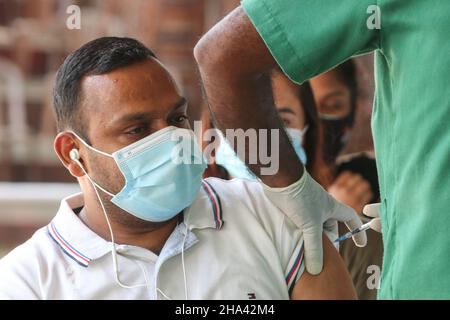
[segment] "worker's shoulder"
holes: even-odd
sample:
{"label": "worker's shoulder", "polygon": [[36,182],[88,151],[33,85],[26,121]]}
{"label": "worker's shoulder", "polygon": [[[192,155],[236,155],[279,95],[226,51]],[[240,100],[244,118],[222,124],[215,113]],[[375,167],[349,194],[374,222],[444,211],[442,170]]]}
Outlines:
{"label": "worker's shoulder", "polygon": [[51,268],[49,265],[55,260],[56,251],[54,244],[48,235],[46,226],[35,232],[31,238],[11,251],[4,257],[0,261],[0,297],[23,298],[39,298],[39,283],[43,281]]}

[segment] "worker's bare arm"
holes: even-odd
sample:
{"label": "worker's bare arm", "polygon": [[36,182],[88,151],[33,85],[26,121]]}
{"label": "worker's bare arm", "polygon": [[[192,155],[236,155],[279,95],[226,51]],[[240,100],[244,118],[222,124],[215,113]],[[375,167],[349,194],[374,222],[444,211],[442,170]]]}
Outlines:
{"label": "worker's bare arm", "polygon": [[[199,41],[194,50],[194,54],[197,61],[210,107],[214,116],[216,124],[220,129],[239,128],[246,130],[250,128],[260,129],[282,129],[283,125],[275,111],[269,74],[277,65],[274,59],[253,25],[242,8],[239,7],[215,26]],[[298,180],[303,175],[303,167],[296,155],[284,131],[280,130],[279,155],[279,170],[275,175],[261,176],[260,172],[261,164],[249,165],[250,169],[261,178],[264,183],[273,187],[281,187],[289,185]],[[267,141],[271,141],[269,136]]]}

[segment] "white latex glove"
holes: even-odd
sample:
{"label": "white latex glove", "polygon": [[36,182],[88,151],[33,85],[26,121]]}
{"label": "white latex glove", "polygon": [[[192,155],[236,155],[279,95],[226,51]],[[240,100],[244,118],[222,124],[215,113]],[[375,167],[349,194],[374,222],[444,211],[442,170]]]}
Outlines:
{"label": "white latex glove", "polygon": [[382,233],[381,221],[379,217],[379,208],[381,204],[379,203],[372,203],[374,204],[369,204],[364,207],[363,210],[363,214],[374,219],[371,220],[370,228],[380,233]]}
{"label": "white latex glove", "polygon": [[[313,179],[305,170],[301,179],[288,187],[282,188],[272,188],[261,182],[266,196],[270,200],[285,214],[290,218],[295,225],[303,231],[306,269],[311,274],[315,275],[321,273],[323,266],[323,253],[322,234],[325,227],[328,232],[336,233],[337,225],[336,221],[344,222],[350,231],[362,225],[362,222],[354,210],[336,200]],[[353,236],[353,240],[358,247],[364,247],[367,241],[366,232],[361,232]]]}

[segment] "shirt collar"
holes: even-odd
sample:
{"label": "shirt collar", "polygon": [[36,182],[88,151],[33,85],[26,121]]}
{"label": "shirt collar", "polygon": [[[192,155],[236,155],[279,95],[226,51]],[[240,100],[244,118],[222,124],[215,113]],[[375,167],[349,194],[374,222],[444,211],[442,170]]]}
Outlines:
{"label": "shirt collar", "polygon": [[190,230],[195,229],[213,228],[219,230],[223,227],[224,221],[223,222],[222,206],[220,198],[217,192],[213,187],[209,181],[202,180],[201,188],[194,202],[184,211],[184,220]]}
{"label": "shirt collar", "polygon": [[99,258],[107,253],[111,250],[111,243],[99,236],[87,227],[75,213],[74,209],[79,208],[84,206],[83,194],[79,193],[68,197],[62,200],[60,207],[55,217],[47,227],[48,232],[51,237],[66,254],[81,265],[87,267],[90,261]]}
{"label": "shirt collar", "polygon": [[[48,233],[61,249],[66,254],[83,267],[87,267],[91,261],[100,258],[111,251],[111,242],[104,239],[99,236],[86,226],[75,213],[73,210],[84,206],[84,201],[82,192],[63,199],[56,215],[47,227]],[[224,223],[222,216],[222,207],[220,199],[216,191],[208,181],[202,180],[201,188],[194,202],[184,211],[184,218],[189,230],[196,229],[213,228],[217,230],[221,229]]]}

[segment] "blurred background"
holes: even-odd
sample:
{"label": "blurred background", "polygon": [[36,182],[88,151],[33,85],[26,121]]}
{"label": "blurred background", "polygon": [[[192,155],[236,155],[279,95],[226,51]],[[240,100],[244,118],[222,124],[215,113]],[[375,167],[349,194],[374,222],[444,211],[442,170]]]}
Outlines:
{"label": "blurred background", "polygon": [[[53,151],[52,144],[55,132],[51,107],[51,96],[54,74],[66,55],[88,41],[101,36],[128,36],[136,38],[151,48],[171,71],[189,101],[191,120],[200,119],[205,104],[202,97],[198,74],[192,55],[192,49],[201,35],[219,20],[239,4],[239,0],[69,0],[0,0],[0,257],[31,236],[36,229],[47,224],[55,214],[62,198],[79,190],[75,181],[62,166]],[[359,106],[351,139],[345,149],[348,153],[371,149],[370,117],[374,86],[373,81],[373,56],[357,57],[359,89]],[[74,4],[81,8],[81,30],[69,30],[66,26],[67,8]]]}

